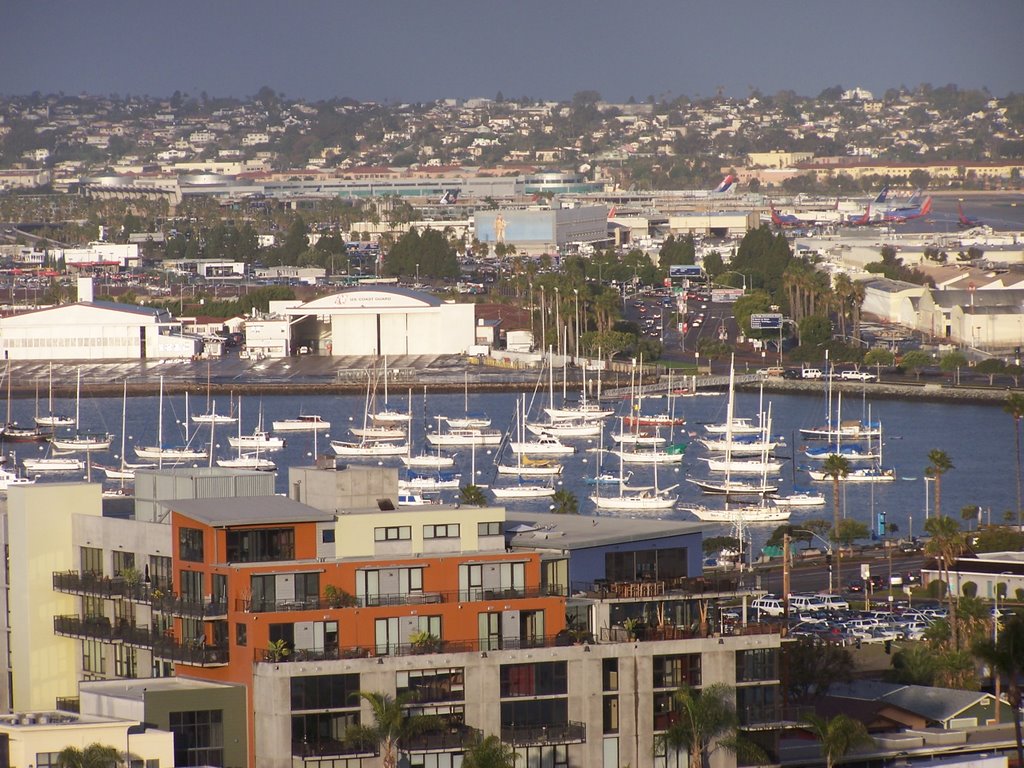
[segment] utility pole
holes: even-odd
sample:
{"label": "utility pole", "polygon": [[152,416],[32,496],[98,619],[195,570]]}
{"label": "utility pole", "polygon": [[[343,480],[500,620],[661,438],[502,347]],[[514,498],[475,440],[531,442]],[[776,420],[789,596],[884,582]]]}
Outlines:
{"label": "utility pole", "polygon": [[788,625],[790,614],[790,536],[788,532],[783,535],[783,586],[782,584],[784,607],[784,615]]}

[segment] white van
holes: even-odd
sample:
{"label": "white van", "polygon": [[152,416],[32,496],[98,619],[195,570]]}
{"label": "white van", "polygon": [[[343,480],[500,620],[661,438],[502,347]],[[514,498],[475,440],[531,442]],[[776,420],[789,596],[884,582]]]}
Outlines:
{"label": "white van", "polygon": [[826,610],[827,607],[824,601],[817,595],[790,594],[789,601],[791,609],[799,612],[808,611]]}
{"label": "white van", "polygon": [[785,607],[783,601],[777,597],[769,596],[765,596],[757,598],[751,602],[750,607],[768,616],[775,617],[783,616],[785,612]]}
{"label": "white van", "polygon": [[820,379],[824,376],[821,370],[817,368],[804,368],[801,373],[802,379]]}
{"label": "white van", "polygon": [[820,594],[816,596],[822,602],[827,610],[840,611],[846,611],[850,608],[848,601],[838,596],[830,594]]}

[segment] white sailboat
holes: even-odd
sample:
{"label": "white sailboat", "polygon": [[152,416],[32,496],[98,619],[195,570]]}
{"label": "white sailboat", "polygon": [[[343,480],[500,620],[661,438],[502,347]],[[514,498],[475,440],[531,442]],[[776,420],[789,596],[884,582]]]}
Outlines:
{"label": "white sailboat", "polygon": [[[63,437],[55,436],[51,439],[51,443],[55,449],[63,451],[97,451],[109,449],[114,437],[108,433],[78,433],[73,436]],[[75,420],[76,425],[80,425],[81,368],[79,367],[77,373]]]}
{"label": "white sailboat", "polygon": [[194,424],[235,424],[239,419],[231,413],[218,414],[212,406],[211,393],[210,362],[207,361],[207,410],[204,414],[190,415],[189,416]]}
{"label": "white sailboat", "polygon": [[41,416],[37,414],[34,418],[36,426],[55,429],[75,426],[76,422],[75,418],[65,415],[54,413],[53,404],[52,363],[50,363],[48,369],[49,374],[48,395],[48,409],[47,414]]}
{"label": "white sailboat", "polygon": [[[133,449],[139,458],[158,461],[158,467],[162,467],[164,462],[171,463],[180,463],[184,461],[200,460],[207,458],[207,451],[190,447],[190,441],[187,437],[185,446],[167,447],[163,445],[163,411],[164,379],[161,375],[160,380],[158,420],[158,444],[154,446],[137,446]],[[186,418],[186,436],[188,422]]]}
{"label": "white sailboat", "polygon": [[[516,485],[504,486],[492,486],[491,490],[496,499],[510,499],[541,498],[553,496],[555,492],[553,485],[545,485],[524,483],[520,476],[520,481]],[[525,410],[525,395],[523,395],[521,403],[517,403],[516,418],[520,441],[524,438]],[[517,466],[521,471],[523,464],[523,453],[516,453]]]}
{"label": "white sailboat", "polygon": [[624,474],[624,467],[620,456],[618,495],[600,496],[600,483],[596,487],[595,493],[590,497],[598,510],[615,511],[652,511],[673,509],[679,497],[672,492],[679,486],[677,484],[661,490],[658,486],[657,464],[654,471],[654,484],[650,486],[627,486],[628,476]]}
{"label": "white sailboat", "polygon": [[[396,442],[389,440],[376,440],[368,438],[363,438],[358,442],[331,440],[330,445],[338,456],[372,458],[398,456],[409,456],[409,442]],[[374,381],[372,376],[368,378],[364,412],[363,431],[370,428],[371,409],[375,398],[374,393]]]}
{"label": "white sailboat", "polygon": [[314,431],[325,431],[330,429],[331,423],[320,416],[315,414],[301,414],[295,418],[291,419],[276,420],[272,422],[273,431],[301,432]]}
{"label": "white sailboat", "polygon": [[[276,462],[261,456],[259,446],[250,452],[244,452],[240,443],[237,447],[237,456],[233,458],[221,459],[216,460],[217,465],[222,468],[273,472],[277,469]],[[238,406],[238,438],[242,439],[241,427],[242,399],[239,395]],[[212,431],[215,420],[211,424],[211,444],[213,444]],[[210,413],[215,413],[215,402]]]}
{"label": "white sailboat", "polygon": [[117,480],[122,482],[122,489],[124,480],[134,480],[136,468],[151,468],[156,465],[150,463],[130,464],[126,462],[126,417],[127,395],[127,378],[124,382],[122,412],[120,466],[116,468],[99,465],[109,480]]}
{"label": "white sailboat", "polygon": [[[424,451],[416,456],[411,455],[412,433],[412,422],[410,422],[410,453],[402,458],[403,464],[410,469],[422,469],[437,470],[450,468],[454,466],[454,457],[442,455],[439,446],[432,453],[424,447]],[[426,418],[425,414],[426,402],[426,391],[424,388],[423,403],[424,420],[423,430],[426,438]],[[438,429],[440,430],[442,417],[438,415]],[[411,389],[410,392],[410,414],[412,410],[411,405]]]}
{"label": "white sailboat", "polygon": [[468,372],[464,372],[464,415],[456,417],[438,417],[440,421],[442,418],[447,424],[450,429],[485,429],[491,426],[491,419],[485,414],[471,414],[469,410],[468,389]]}
{"label": "white sailboat", "polygon": [[[248,449],[252,451],[273,451],[283,449],[287,443],[285,439],[271,434],[263,428],[263,412],[261,407],[256,427],[252,434],[242,434],[240,428],[237,436],[229,436],[228,441],[231,447],[238,449]],[[241,418],[238,423],[241,424]]]}
{"label": "white sailboat", "polygon": [[382,410],[371,413],[371,417],[374,422],[378,422],[391,424],[396,423],[408,423],[411,418],[411,414],[390,408],[388,399],[387,355],[383,357],[384,402]]}

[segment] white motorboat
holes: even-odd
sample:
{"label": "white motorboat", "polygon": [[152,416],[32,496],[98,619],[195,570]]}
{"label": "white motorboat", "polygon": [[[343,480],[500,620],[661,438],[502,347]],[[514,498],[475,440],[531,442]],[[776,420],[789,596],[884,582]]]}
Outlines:
{"label": "white motorboat", "polygon": [[633,445],[656,446],[662,445],[667,442],[666,438],[660,435],[626,432],[611,435],[612,440],[619,445]]}
{"label": "white motorboat", "polygon": [[776,473],[782,468],[782,462],[774,459],[762,460],[753,459],[749,460],[732,458],[728,459],[720,459],[708,457],[702,457],[711,471],[726,472],[733,474],[755,474]]}
{"label": "white motorboat", "polygon": [[246,454],[244,453],[234,458],[216,460],[217,465],[222,468],[251,470],[271,472],[277,469],[276,463],[269,459],[261,457],[257,454]]}
{"label": "white motorboat", "polygon": [[285,439],[275,436],[264,430],[258,429],[251,434],[247,435],[229,436],[228,441],[232,448],[267,451],[284,449],[286,443]]}
{"label": "white motorboat", "polygon": [[468,428],[451,428],[442,433],[432,433],[427,435],[426,439],[432,446],[439,447],[484,446],[495,446],[500,444],[503,436],[500,430],[488,428],[466,427]]}
{"label": "white motorboat", "polygon": [[399,456],[407,455],[409,448],[408,443],[376,442],[361,442],[357,443],[337,441],[332,440],[330,444],[336,455],[350,457],[364,457],[369,458]]}
{"label": "white motorboat", "polygon": [[379,425],[370,425],[362,427],[353,427],[348,430],[355,436],[363,440],[400,440],[405,439],[406,433],[404,429],[400,427],[383,424]]}
{"label": "white motorboat", "polygon": [[26,458],[21,461],[26,471],[33,474],[44,473],[56,473],[79,472],[84,471],[85,467],[85,463],[81,460],[70,457],[51,457],[41,458]]}
{"label": "white motorboat", "polygon": [[274,431],[300,432],[307,431],[316,431],[329,430],[331,426],[330,422],[315,414],[301,414],[293,419],[276,420],[271,423]]}
{"label": "white motorboat", "polygon": [[444,472],[423,473],[407,470],[398,481],[399,491],[415,491],[419,492],[458,488],[461,474]]}
{"label": "white motorboat", "polygon": [[773,505],[780,507],[802,507],[823,506],[826,502],[824,495],[808,490],[794,489],[794,492],[787,496],[769,498]]}
{"label": "white motorboat", "polygon": [[496,499],[522,499],[545,498],[554,496],[555,492],[554,487],[546,485],[518,484],[504,487],[496,486],[492,486],[490,490]]}
{"label": "white motorboat", "polygon": [[[895,470],[891,468],[883,468],[876,466],[851,469],[847,475],[839,478],[840,483],[892,482],[896,479]],[[833,481],[832,477],[819,470],[808,470],[809,474],[812,480],[820,482],[825,481]]]}
{"label": "white motorboat", "polygon": [[563,444],[558,438],[551,435],[542,435],[535,441],[519,441],[509,442],[510,450],[515,454],[542,455],[565,455],[574,453],[576,449],[572,446]]}
{"label": "white motorboat", "polygon": [[35,478],[29,478],[18,475],[17,473],[0,468],[0,492],[5,492],[11,487],[22,485],[30,485],[36,482]]}
{"label": "white motorboat", "polygon": [[406,456],[402,458],[403,465],[411,469],[443,469],[453,467],[455,461],[453,457],[445,456],[438,454],[428,454],[413,456]]}
{"label": "white motorboat", "polygon": [[734,417],[731,423],[705,424],[704,428],[707,433],[713,435],[724,435],[729,431],[734,437],[745,435],[757,435],[762,433],[763,429],[760,425],[755,423],[751,418],[743,417]]}

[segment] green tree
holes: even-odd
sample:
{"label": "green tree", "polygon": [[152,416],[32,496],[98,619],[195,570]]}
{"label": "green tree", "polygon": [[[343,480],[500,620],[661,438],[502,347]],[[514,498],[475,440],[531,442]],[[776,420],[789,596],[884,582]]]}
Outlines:
{"label": "green tree", "polygon": [[290,265],[296,264],[299,256],[308,249],[308,236],[309,230],[301,216],[296,216],[291,223],[280,249],[282,263]]}
{"label": "green tree", "polygon": [[849,650],[834,643],[822,642],[814,638],[802,637],[782,645],[780,652],[781,671],[783,683],[783,693],[788,703],[795,704],[809,702],[824,694],[832,683],[851,682],[854,678],[857,667]]}
{"label": "green tree", "polygon": [[[833,521],[831,535],[832,541],[838,541],[840,525],[840,482],[848,476],[851,468],[850,461],[840,454],[832,454],[825,459],[822,468],[823,474],[832,480]],[[837,547],[836,556],[836,586],[841,589],[841,549]]]}
{"label": "green tree", "polygon": [[965,539],[958,522],[952,518],[936,515],[925,521],[924,530],[930,537],[925,548],[926,553],[940,559],[940,567],[946,587],[946,600],[948,609],[950,629],[954,638],[954,645],[958,648],[959,629],[957,619],[956,603],[950,581],[950,568],[966,547]]}
{"label": "green tree", "polygon": [[345,733],[345,740],[350,743],[363,744],[377,743],[380,747],[383,768],[397,768],[399,754],[407,741],[419,735],[438,729],[441,724],[438,718],[431,716],[409,714],[405,705],[415,700],[415,695],[411,692],[394,697],[384,693],[359,691],[359,697],[369,705],[373,721],[372,725],[351,725]]}
{"label": "green tree", "polygon": [[934,478],[935,514],[937,517],[941,517],[941,486],[942,476],[947,472],[955,468],[951,459],[945,452],[939,449],[932,449],[928,455],[929,464],[925,469],[926,476]]}
{"label": "green tree", "polygon": [[839,543],[844,546],[849,547],[857,540],[868,538],[871,534],[867,524],[861,521],[847,518],[840,521],[836,538]]}
{"label": "green tree", "polygon": [[920,379],[920,370],[931,364],[932,360],[927,353],[917,350],[912,350],[903,355],[899,364],[902,369],[909,372],[913,372],[918,380]]}
{"label": "green tree", "polygon": [[471,484],[460,487],[460,502],[469,506],[474,506],[483,507],[487,505],[488,501],[486,496],[481,488],[474,484]]}
{"label": "green tree", "polygon": [[868,733],[863,723],[844,714],[840,714],[828,719],[812,714],[805,719],[811,731],[821,744],[822,752],[826,762],[826,768],[833,768],[835,764],[852,750],[873,744],[874,740]]}
{"label": "green tree", "polygon": [[713,281],[724,271],[725,267],[723,259],[720,253],[716,250],[712,250],[704,256],[703,263],[703,268],[709,279]]}
{"label": "green tree", "polygon": [[465,751],[461,768],[514,768],[519,756],[512,747],[503,743],[498,736],[491,735],[476,741]]}
{"label": "green tree", "polygon": [[577,497],[570,491],[563,489],[558,489],[552,498],[551,511],[556,514],[569,514],[574,515],[579,513]]}
{"label": "green tree", "polygon": [[903,645],[893,656],[891,669],[886,672],[885,679],[891,682],[913,685],[933,686],[938,675],[939,660],[934,648],[924,642],[916,642]]}
{"label": "green tree", "polygon": [[968,364],[967,357],[960,352],[954,350],[943,355],[940,359],[939,365],[941,370],[948,373],[955,373],[956,377],[956,384],[959,385],[960,381],[960,369]]}
{"label": "green tree", "polygon": [[1024,765],[1024,737],[1022,733],[1021,710],[1024,700],[1020,681],[1024,672],[1024,614],[1018,611],[1012,614],[1003,624],[995,640],[986,638],[973,644],[973,652],[991,668],[993,678],[1002,678],[1005,682],[1005,688],[1007,699],[1013,715],[1017,754],[1017,765]]}
{"label": "green tree", "polygon": [[994,376],[1005,371],[1007,366],[1003,360],[996,358],[988,358],[977,363],[974,367],[974,372],[980,374],[987,375],[989,387],[994,385]]}
{"label": "green tree", "polygon": [[669,235],[665,240],[659,252],[659,267],[663,270],[667,270],[670,265],[695,265],[695,243],[692,234],[678,239],[673,235]]}
{"label": "green tree", "polygon": [[1003,408],[1004,412],[1010,415],[1014,419],[1015,442],[1016,493],[1016,510],[1018,527],[1022,526],[1022,476],[1021,445],[1021,420],[1024,416],[1024,395],[1017,393],[1011,393],[1007,398]]}
{"label": "green tree", "polygon": [[882,366],[890,366],[894,364],[895,360],[895,356],[893,352],[887,349],[875,348],[866,351],[863,362],[865,366],[876,366],[876,375],[880,378]]}
{"label": "green tree", "polygon": [[126,764],[125,755],[114,747],[94,742],[83,749],[71,746],[65,748],[58,754],[57,762],[58,768],[112,768]]}
{"label": "green tree", "polygon": [[726,684],[716,683],[699,689],[683,686],[673,694],[673,706],[679,716],[669,727],[667,731],[657,737],[657,742],[667,753],[687,751],[689,768],[706,768],[711,754],[720,748],[732,752],[754,763],[764,758],[756,747],[740,739],[738,733],[739,720],[733,702],[735,690]]}

